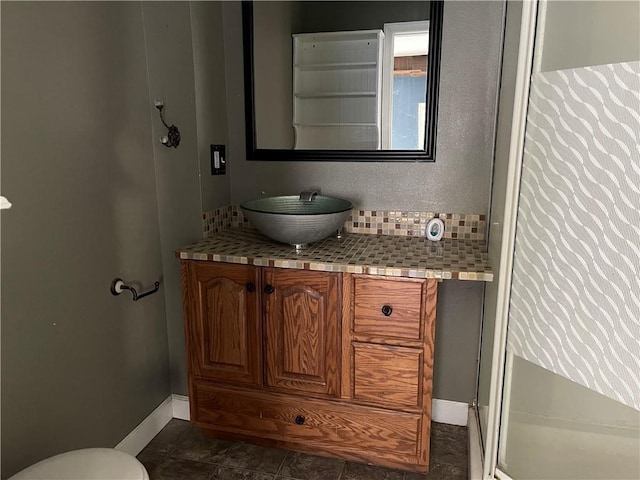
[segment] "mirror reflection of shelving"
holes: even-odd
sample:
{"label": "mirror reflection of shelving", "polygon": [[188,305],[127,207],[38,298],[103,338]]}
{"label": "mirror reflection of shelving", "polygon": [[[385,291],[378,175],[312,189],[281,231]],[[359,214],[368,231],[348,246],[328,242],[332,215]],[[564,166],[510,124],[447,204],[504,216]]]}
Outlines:
{"label": "mirror reflection of shelving", "polygon": [[295,149],[331,149],[341,150],[360,149],[380,149],[381,87],[381,77],[382,43],[384,36],[381,30],[301,34],[293,35],[294,75],[294,116],[293,124],[296,134]]}

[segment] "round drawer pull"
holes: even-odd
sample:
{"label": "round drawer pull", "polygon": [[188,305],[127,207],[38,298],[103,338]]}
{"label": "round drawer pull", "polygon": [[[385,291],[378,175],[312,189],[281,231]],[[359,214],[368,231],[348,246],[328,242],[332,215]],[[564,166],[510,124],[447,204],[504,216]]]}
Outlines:
{"label": "round drawer pull", "polygon": [[264,288],[264,292],[267,294],[272,294],[275,290],[275,288],[271,285],[266,285]]}
{"label": "round drawer pull", "polygon": [[304,424],[306,419],[305,418],[303,415],[297,415],[295,418],[295,423],[298,425],[302,425]]}
{"label": "round drawer pull", "polygon": [[391,315],[393,310],[391,306],[387,305],[384,305],[381,310],[384,316],[389,316]]}
{"label": "round drawer pull", "polygon": [[255,292],[256,288],[255,284],[250,282],[246,284],[246,290],[249,292]]}

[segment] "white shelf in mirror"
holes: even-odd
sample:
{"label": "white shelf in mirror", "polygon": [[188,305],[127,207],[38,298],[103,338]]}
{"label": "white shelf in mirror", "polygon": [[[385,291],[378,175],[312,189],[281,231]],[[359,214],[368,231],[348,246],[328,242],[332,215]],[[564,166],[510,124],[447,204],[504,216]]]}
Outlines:
{"label": "white shelf in mirror", "polygon": [[359,31],[313,33],[293,35],[293,54],[295,67],[293,71],[293,125],[296,132],[296,149],[380,149],[381,88],[382,72],[381,68],[383,33],[380,29]]}

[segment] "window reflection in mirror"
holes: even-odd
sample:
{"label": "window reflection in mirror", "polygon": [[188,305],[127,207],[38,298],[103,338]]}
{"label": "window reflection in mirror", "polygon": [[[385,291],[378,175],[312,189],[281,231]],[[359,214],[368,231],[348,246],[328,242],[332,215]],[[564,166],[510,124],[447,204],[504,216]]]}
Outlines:
{"label": "window reflection in mirror", "polygon": [[247,154],[250,159],[275,159],[275,156],[304,159],[307,153],[323,158],[373,160],[376,154],[390,159],[432,160],[435,132],[437,85],[430,85],[429,75],[438,71],[439,35],[431,37],[438,53],[429,60],[430,18],[436,11],[437,26],[441,20],[441,8],[424,1],[304,1],[246,1],[243,8],[245,35],[245,74],[247,79]]}
{"label": "window reflection in mirror", "polygon": [[382,101],[382,149],[424,149],[427,79],[429,21],[414,22],[388,23],[384,26],[385,41],[382,66],[383,70]]}

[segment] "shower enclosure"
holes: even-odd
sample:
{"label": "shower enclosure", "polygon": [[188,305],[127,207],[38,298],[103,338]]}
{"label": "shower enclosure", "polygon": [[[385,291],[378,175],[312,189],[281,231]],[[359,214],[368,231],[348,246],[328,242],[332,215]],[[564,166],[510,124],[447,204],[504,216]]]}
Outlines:
{"label": "shower enclosure", "polygon": [[578,1],[542,1],[534,2],[508,2],[505,29],[504,58],[488,250],[498,279],[486,287],[477,410],[483,451],[482,479],[640,479],[640,2]]}

